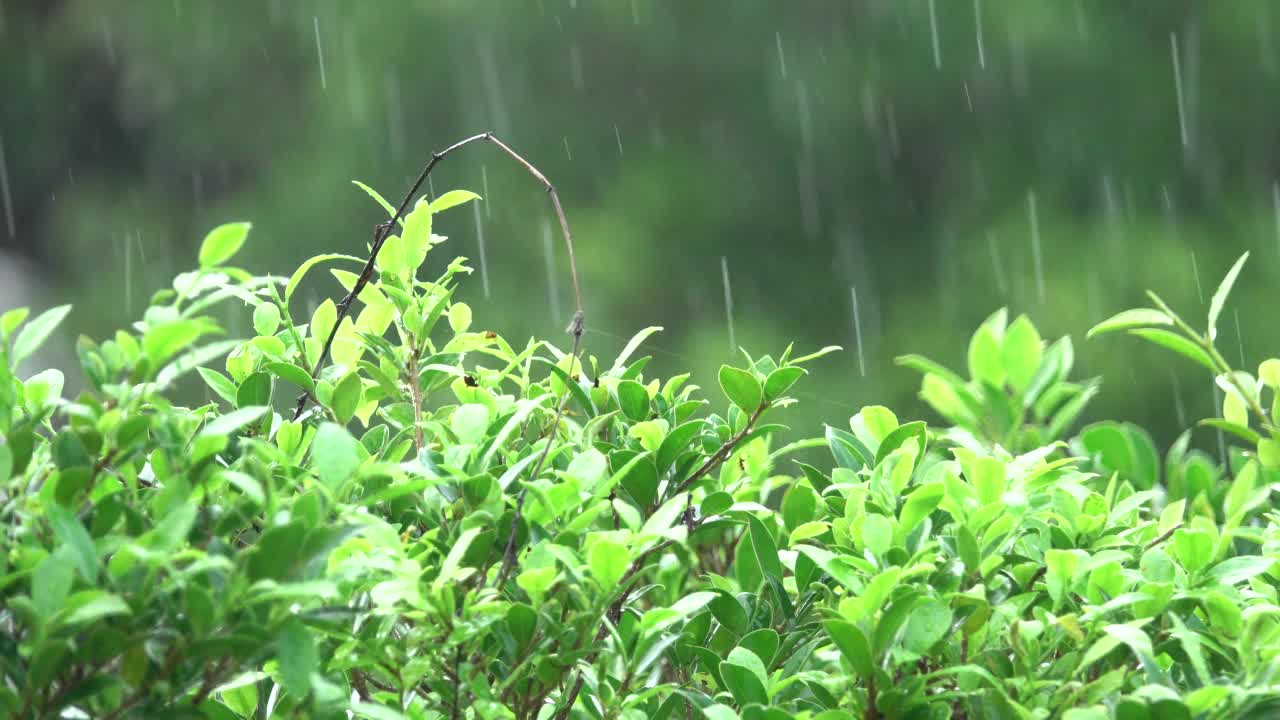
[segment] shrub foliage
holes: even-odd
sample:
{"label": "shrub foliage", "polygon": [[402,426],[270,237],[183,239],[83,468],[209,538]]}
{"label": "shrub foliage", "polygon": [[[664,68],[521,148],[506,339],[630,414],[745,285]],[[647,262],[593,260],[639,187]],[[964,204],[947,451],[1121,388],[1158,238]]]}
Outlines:
{"label": "shrub foliage", "polygon": [[[741,358],[721,368],[708,398],[685,376],[653,378],[641,353],[648,327],[612,359],[566,352],[545,339],[514,346],[479,323],[455,291],[470,268],[459,258],[426,280],[433,214],[477,197],[456,191],[417,205],[385,243],[349,317],[330,301],[301,314],[295,290],[323,268],[350,291],[361,258],[332,254],[311,259],[289,278],[258,277],[229,265],[251,230],[247,223],[217,227],[200,247],[199,266],[156,295],[141,321],[104,342],[78,341],[83,393],[64,398],[64,376],[52,369],[24,378],[16,369],[48,339],[69,309],[0,317],[0,713],[22,718],[742,718],[749,720],[880,718],[1264,718],[1279,712],[1280,527],[1270,499],[1280,461],[1280,360],[1266,360],[1254,376],[1230,368],[1214,347],[1215,322],[1239,265],[1214,297],[1206,331],[1195,331],[1166,305],[1120,314],[1094,331],[1125,330],[1173,349],[1210,369],[1225,393],[1223,417],[1206,422],[1244,440],[1221,461],[1179,440],[1163,460],[1140,427],[1102,422],[1069,434],[1099,382],[1073,382],[1070,338],[1046,344],[1028,319],[995,314],[972,337],[966,377],[916,355],[901,360],[923,374],[922,396],[949,426],[900,421],[887,407],[866,407],[810,440],[778,441],[793,386],[824,352]],[[252,338],[224,339],[220,305],[251,319]],[[199,383],[209,403],[191,408],[176,403],[182,385]],[[295,393],[310,410],[292,417]]]}

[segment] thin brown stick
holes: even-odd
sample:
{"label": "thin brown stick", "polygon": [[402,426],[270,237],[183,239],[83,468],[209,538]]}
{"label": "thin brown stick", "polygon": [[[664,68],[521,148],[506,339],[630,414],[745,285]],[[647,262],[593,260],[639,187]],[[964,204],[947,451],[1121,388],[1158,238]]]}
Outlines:
{"label": "thin brown stick", "polygon": [[[568,331],[578,338],[584,330],[584,313],[571,232],[555,188],[540,171],[490,132],[486,132],[463,139],[440,151],[433,152],[431,158],[397,208],[390,221],[378,225],[368,260],[352,288],[337,305],[336,321],[327,338],[311,374],[313,378],[318,377],[331,351],[332,344],[344,318],[348,315],[350,306],[372,277],[378,254],[396,224],[402,220],[415,195],[427,180],[437,164],[454,151],[474,142],[483,140],[491,142],[520,164],[547,190],[558,218],[568,254],[575,295],[575,314]],[[297,400],[293,420],[297,421],[302,415],[310,398],[305,392]]]}

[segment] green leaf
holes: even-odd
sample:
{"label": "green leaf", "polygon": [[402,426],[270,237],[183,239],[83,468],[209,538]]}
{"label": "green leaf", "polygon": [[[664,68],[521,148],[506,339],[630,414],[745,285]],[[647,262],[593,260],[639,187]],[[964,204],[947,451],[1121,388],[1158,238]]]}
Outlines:
{"label": "green leaf", "polygon": [[361,400],[363,388],[363,384],[357,372],[350,372],[337,385],[334,390],[331,402],[331,407],[338,422],[345,425],[353,418]]}
{"label": "green leaf", "polygon": [[934,511],[940,504],[945,495],[945,483],[939,481],[920,486],[908,495],[899,515],[899,524],[904,535],[909,535],[914,528]]}
{"label": "green leaf", "polygon": [[197,370],[208,386],[220,397],[228,403],[234,404],[236,399],[237,387],[234,382],[218,371],[208,368],[198,366]]}
{"label": "green leaf", "polygon": [[864,545],[878,557],[883,557],[887,553],[893,542],[894,530],[892,521],[884,516],[877,514],[866,514],[863,520],[861,535]]}
{"label": "green leaf", "polygon": [[451,329],[455,333],[461,333],[466,331],[470,327],[472,320],[472,312],[470,306],[464,303],[452,303],[447,312],[448,321]]}
{"label": "green leaf", "polygon": [[311,632],[302,622],[296,619],[291,619],[282,628],[276,640],[276,650],[282,685],[287,692],[300,700],[311,691],[311,677],[319,668],[319,658]]}
{"label": "green leaf", "polygon": [[274,335],[279,327],[281,320],[281,313],[277,306],[268,302],[263,302],[256,307],[253,314],[253,323],[255,330],[259,335],[268,336]]}
{"label": "green leaf", "polygon": [[[394,217],[396,213],[396,209],[376,191],[364,183],[357,180],[351,182],[361,189],[372,198],[387,212],[389,217]],[[400,222],[403,224],[403,220]]]}
{"label": "green leaf", "polygon": [[1138,329],[1128,331],[1132,334],[1174,351],[1196,362],[1211,371],[1216,372],[1216,368],[1209,356],[1202,348],[1186,338],[1170,331],[1158,329]]}
{"label": "green leaf", "polygon": [[644,329],[637,333],[631,338],[615,360],[609,373],[616,374],[623,369],[627,360],[647,337],[654,333],[664,330],[661,326],[652,326]]}
{"label": "green leaf", "polygon": [[865,428],[877,442],[881,442],[900,425],[895,414],[887,408],[882,406],[866,406],[861,409],[859,416]]}
{"label": "green leaf", "polygon": [[62,609],[74,582],[75,566],[75,551],[69,546],[64,545],[43,559],[34,569],[31,579],[31,599],[35,609],[41,618],[49,618]]}
{"label": "green leaf", "polygon": [[761,660],[748,650],[740,647],[733,649],[726,660],[719,664],[718,670],[726,686],[740,705],[755,703],[764,704],[768,702],[767,689],[767,675]]}
{"label": "green leaf", "polygon": [[244,426],[260,418],[269,411],[270,407],[245,407],[218,417],[209,423],[201,430],[200,435],[205,436],[228,436],[237,431]]}
{"label": "green leaf", "polygon": [[314,379],[302,368],[290,363],[278,362],[271,362],[264,366],[266,370],[277,377],[300,387],[310,392],[315,390]]}
{"label": "green leaf", "polygon": [[452,190],[442,194],[428,205],[432,214],[438,213],[442,211],[473,200],[478,200],[483,199],[477,194],[467,190]]}
{"label": "green leaf", "polygon": [[1270,557],[1249,555],[1230,558],[1216,565],[1208,571],[1207,576],[1224,585],[1234,585],[1267,572],[1275,565],[1276,560]]}
{"label": "green leaf", "polygon": [[870,678],[874,671],[874,660],[869,641],[865,633],[854,624],[840,620],[831,620],[823,623],[823,627],[841,653],[849,662],[857,675],[865,679]]}
{"label": "green leaf", "polygon": [[482,440],[490,422],[490,411],[487,405],[476,403],[469,403],[457,407],[450,415],[450,427],[463,444],[476,444]]}
{"label": "green leaf", "polygon": [[1115,331],[1159,325],[1163,326],[1172,325],[1172,319],[1163,311],[1153,309],[1143,308],[1124,311],[1092,327],[1086,334],[1086,339],[1091,339],[1096,336]]}
{"label": "green leaf", "polygon": [[833,345],[831,346],[826,346],[816,352],[797,358],[791,360],[789,365],[799,365],[819,358],[831,353],[842,351],[843,347]]}
{"label": "green leaf", "polygon": [[202,318],[193,320],[176,320],[148,328],[143,338],[143,350],[153,366],[157,366],[175,354],[185,349],[201,337],[211,333],[219,332],[219,327]]}
{"label": "green leaf", "polygon": [[781,582],[783,575],[783,570],[774,541],[768,530],[760,520],[753,515],[748,515],[749,534],[752,548],[758,563],[765,575]]}
{"label": "green leaf", "polygon": [[1010,385],[1019,393],[1027,389],[1039,366],[1043,352],[1042,341],[1038,331],[1026,316],[1019,316],[1010,326],[1005,335],[1001,349],[1002,363]]}
{"label": "green leaf", "polygon": [[321,483],[333,490],[353,475],[362,462],[360,455],[358,441],[342,426],[332,423],[323,423],[319,428],[311,445],[311,450],[313,465],[319,476]]}
{"label": "green leaf", "polygon": [[1178,529],[1173,536],[1173,547],[1174,553],[1180,563],[1188,573],[1193,573],[1209,565],[1212,560],[1214,551],[1214,542],[1207,531],[1195,529]]}
{"label": "green leaf", "polygon": [[70,612],[63,620],[63,624],[70,625],[93,622],[109,616],[132,614],[132,610],[119,595],[106,593],[96,590],[91,590],[75,595],[68,599],[67,606]]}
{"label": "green leaf", "polygon": [[54,330],[62,321],[70,311],[71,305],[62,305],[45,311],[25,325],[14,340],[11,358],[12,363],[15,367],[36,352]]}
{"label": "green leaf", "polygon": [[634,380],[624,380],[618,383],[616,390],[620,407],[623,413],[628,419],[637,422],[649,419],[650,411],[650,398],[648,392],[644,386]]}
{"label": "green leaf", "polygon": [[794,366],[779,368],[769,373],[764,384],[764,395],[770,402],[779,398],[807,372],[802,368]]}
{"label": "green leaf", "polygon": [[311,267],[317,264],[337,260],[349,260],[364,265],[367,261],[363,259],[349,255],[341,254],[322,254],[313,257],[302,263],[292,275],[287,283],[284,298],[286,303],[290,300],[298,285]]}
{"label": "green leaf", "polygon": [[903,645],[906,649],[919,655],[923,655],[949,633],[953,617],[951,609],[941,600],[929,600],[918,605],[912,610],[903,635]]}
{"label": "green leaf", "polygon": [[990,324],[984,324],[972,336],[968,351],[968,364],[970,376],[995,388],[1002,388],[1005,378],[1005,373],[1001,359],[1001,344]]}
{"label": "green leaf", "polygon": [[1280,359],[1271,358],[1263,361],[1259,366],[1258,371],[1258,376],[1266,385],[1274,390],[1280,389]]}
{"label": "green leaf", "polygon": [[100,559],[92,538],[78,518],[70,511],[60,505],[51,505],[47,510],[48,518],[53,529],[54,535],[60,543],[73,551],[77,568],[83,578],[91,584],[97,583],[100,566]]}
{"label": "green leaf", "polygon": [[228,260],[237,253],[244,243],[252,225],[247,222],[223,224],[214,229],[204,238],[199,251],[199,263],[202,268],[206,269],[215,267]]}
{"label": "green leaf", "polygon": [[251,374],[242,381],[237,391],[235,405],[240,408],[245,408],[270,405],[272,390],[272,384],[271,377],[265,372],[259,371]]}
{"label": "green leaf", "polygon": [[734,405],[749,413],[754,412],[761,404],[764,396],[761,384],[755,373],[727,365],[722,365],[717,376],[721,387],[725,394]]}
{"label": "green leaf", "polygon": [[607,539],[598,539],[592,543],[588,553],[588,565],[592,575],[602,587],[609,591],[613,590],[625,574],[630,564],[629,549],[623,544]]}
{"label": "green leaf", "polygon": [[29,308],[23,307],[18,307],[0,314],[0,340],[6,340],[14,330],[18,327],[26,320],[29,315]]}
{"label": "green leaf", "polygon": [[690,443],[706,425],[706,420],[696,419],[678,425],[669,431],[662,440],[656,456],[657,469],[661,472],[665,472],[688,447]]}
{"label": "green leaf", "polygon": [[479,527],[471,527],[462,533],[454,543],[441,565],[439,573],[434,583],[437,589],[449,583],[453,583],[460,579],[458,571],[469,547],[483,529]]}
{"label": "green leaf", "polygon": [[1208,333],[1210,340],[1216,336],[1216,323],[1234,284],[1250,253],[1245,252],[1234,264],[1224,278],[1212,297],[1208,314]]}

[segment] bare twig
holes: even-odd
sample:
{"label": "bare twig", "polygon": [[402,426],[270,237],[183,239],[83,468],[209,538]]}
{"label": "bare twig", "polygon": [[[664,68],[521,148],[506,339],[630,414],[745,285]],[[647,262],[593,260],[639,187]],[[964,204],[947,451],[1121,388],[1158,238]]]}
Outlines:
{"label": "bare twig", "polygon": [[[352,303],[359,295],[372,277],[378,254],[396,224],[402,220],[415,195],[426,181],[437,164],[454,151],[477,141],[488,141],[495,145],[525,168],[548,192],[560,224],[570,262],[570,267],[575,296],[575,315],[569,330],[579,338],[584,328],[584,313],[572,239],[565,214],[554,187],[540,171],[490,132],[486,132],[463,139],[440,151],[435,152],[397,208],[390,221],[378,225],[368,260],[351,289],[337,305],[336,320],[326,339],[319,357],[311,372],[313,378],[318,377],[330,353],[336,334]],[[303,393],[297,400],[293,420],[297,421],[302,415],[310,398]]]}

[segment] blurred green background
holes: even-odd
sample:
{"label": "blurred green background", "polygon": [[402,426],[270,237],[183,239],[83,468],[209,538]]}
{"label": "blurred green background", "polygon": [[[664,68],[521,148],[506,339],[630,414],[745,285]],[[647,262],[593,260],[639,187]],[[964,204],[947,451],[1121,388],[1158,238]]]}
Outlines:
{"label": "blurred green background", "polygon": [[[917,375],[893,365],[893,356],[916,351],[961,368],[969,333],[996,307],[1031,315],[1047,338],[1069,333],[1077,340],[1077,375],[1104,375],[1103,391],[1087,419],[1130,419],[1149,425],[1162,445],[1213,405],[1212,382],[1186,362],[1122,336],[1084,342],[1084,329],[1156,290],[1197,318],[1220,277],[1243,250],[1253,253],[1222,324],[1224,354],[1250,369],[1278,347],[1271,283],[1280,271],[1280,7],[1266,0],[1220,2],[1079,0],[872,0],[833,2],[642,0],[398,1],[0,0],[0,161],[5,223],[0,228],[0,298],[4,305],[76,303],[66,330],[100,337],[138,317],[150,294],[193,263],[200,239],[216,223],[246,219],[255,226],[241,264],[257,272],[287,274],[301,259],[320,252],[362,253],[383,213],[349,181],[360,178],[397,201],[432,151],[472,133],[493,129],[556,182],[575,234],[588,318],[587,351],[609,359],[633,332],[652,324],[667,328],[648,345],[663,375],[691,368],[705,386],[731,351],[721,259],[731,286],[734,341],[756,354],[840,343],[847,352],[820,362],[793,423],[808,432],[874,402],[922,416]],[[485,195],[485,203],[453,210],[437,230],[452,237],[432,263],[463,253],[486,270],[462,289],[482,324],[515,338],[541,334],[559,340],[572,306],[567,265],[544,192],[494,148],[479,144],[449,158],[432,178],[436,191],[462,186]],[[338,285],[329,278],[302,292],[305,313]]]}

